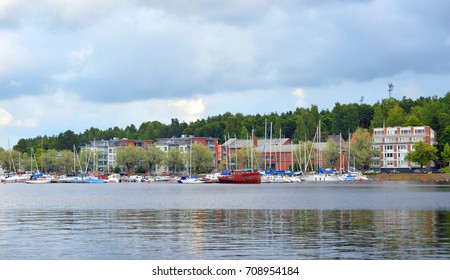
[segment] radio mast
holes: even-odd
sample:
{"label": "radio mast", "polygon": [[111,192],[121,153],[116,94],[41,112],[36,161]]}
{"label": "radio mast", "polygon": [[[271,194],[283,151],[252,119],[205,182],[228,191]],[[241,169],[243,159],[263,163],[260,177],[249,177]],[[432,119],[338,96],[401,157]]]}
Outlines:
{"label": "radio mast", "polygon": [[389,98],[391,98],[391,92],[393,91],[394,85],[391,83],[389,83],[388,86]]}

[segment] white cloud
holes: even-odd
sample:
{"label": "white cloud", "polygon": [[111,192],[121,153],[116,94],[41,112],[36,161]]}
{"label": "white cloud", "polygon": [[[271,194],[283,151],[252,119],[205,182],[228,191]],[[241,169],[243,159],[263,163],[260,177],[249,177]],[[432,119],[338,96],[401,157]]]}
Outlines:
{"label": "white cloud", "polygon": [[22,120],[18,120],[14,119],[13,115],[8,111],[6,109],[0,108],[0,126],[19,127],[26,128],[35,127],[37,124],[37,120],[31,119]]}
{"label": "white cloud", "polygon": [[200,118],[201,114],[205,111],[206,105],[207,104],[203,99],[199,98],[197,99],[190,99],[192,100],[183,99],[172,101],[168,103],[168,107],[173,107],[180,110],[184,113],[182,119],[188,121],[194,121]]}
{"label": "white cloud", "polygon": [[0,108],[0,126],[2,126],[9,125],[13,120],[13,118],[11,114],[6,110],[2,108]]}
{"label": "white cloud", "polygon": [[297,108],[298,107],[305,107],[305,103],[306,93],[303,89],[299,88],[296,88],[292,93],[292,94],[295,98]]}

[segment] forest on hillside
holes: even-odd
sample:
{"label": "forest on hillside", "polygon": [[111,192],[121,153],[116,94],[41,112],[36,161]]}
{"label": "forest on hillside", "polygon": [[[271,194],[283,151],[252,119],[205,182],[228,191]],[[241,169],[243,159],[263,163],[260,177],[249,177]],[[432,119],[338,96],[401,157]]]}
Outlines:
{"label": "forest on hillside", "polygon": [[312,140],[320,120],[323,141],[328,135],[341,133],[344,139],[358,128],[372,129],[376,127],[391,126],[415,126],[428,125],[437,132],[438,150],[442,150],[445,144],[450,142],[450,91],[442,97],[421,97],[415,100],[405,97],[399,100],[394,98],[386,98],[372,105],[355,103],[345,104],[335,103],[332,110],[319,110],[318,105],[313,105],[309,108],[297,108],[293,111],[281,113],[246,115],[239,113],[233,114],[229,112],[188,123],[173,119],[170,124],[164,124],[156,120],[144,122],[137,127],[134,123],[124,128],[115,127],[104,130],[92,127],[78,134],[70,130],[51,136],[42,136],[26,139],[20,139],[13,149],[25,153],[29,153],[31,148],[38,149],[72,150],[74,145],[80,147],[95,139],[111,139],[115,137],[139,140],[155,140],[159,138],[179,137],[183,135],[190,135],[219,138],[219,143],[223,143],[225,138],[232,137],[246,139],[253,129],[257,137],[264,138],[271,126],[274,137],[284,137],[293,139],[294,143],[305,140]]}

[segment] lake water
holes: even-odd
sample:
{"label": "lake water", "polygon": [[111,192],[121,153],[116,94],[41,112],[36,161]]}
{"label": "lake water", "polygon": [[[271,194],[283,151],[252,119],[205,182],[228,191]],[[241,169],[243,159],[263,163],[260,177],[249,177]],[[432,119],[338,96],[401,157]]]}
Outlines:
{"label": "lake water", "polygon": [[126,260],[143,259],[147,260],[204,259],[313,259],[450,259],[450,186],[404,182],[376,182],[354,183],[330,184],[292,184],[230,185],[212,184],[190,185],[159,183],[85,184],[49,184],[45,185],[5,184],[0,185],[0,259],[113,259]]}

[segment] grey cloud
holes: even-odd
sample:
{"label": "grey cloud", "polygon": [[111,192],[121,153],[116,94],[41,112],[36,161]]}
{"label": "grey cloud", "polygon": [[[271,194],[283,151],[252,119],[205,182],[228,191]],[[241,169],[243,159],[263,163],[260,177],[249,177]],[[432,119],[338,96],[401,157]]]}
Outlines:
{"label": "grey cloud", "polygon": [[[134,1],[124,6],[118,2],[100,1],[83,1],[73,10],[60,4],[50,8],[52,1],[46,0],[40,7],[40,17],[50,14],[51,20],[42,26],[22,27],[18,32],[19,41],[29,50],[29,63],[18,70],[0,75],[0,90],[10,97],[62,88],[102,102],[118,102],[131,99],[170,98],[230,91],[244,91],[267,88],[329,85],[343,80],[365,81],[409,71],[423,73],[447,72],[450,67],[449,46],[444,44],[450,38],[448,20],[441,11],[435,11],[426,3],[407,6],[408,2],[374,1],[278,1],[275,6],[272,1],[197,1],[191,2],[169,1]],[[70,59],[70,53],[92,46],[92,54],[88,60],[76,65]],[[71,27],[66,29],[48,28],[59,23]],[[435,6],[444,9],[450,5],[436,0]],[[11,81],[22,82],[20,87],[11,87]]]}

